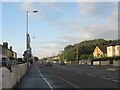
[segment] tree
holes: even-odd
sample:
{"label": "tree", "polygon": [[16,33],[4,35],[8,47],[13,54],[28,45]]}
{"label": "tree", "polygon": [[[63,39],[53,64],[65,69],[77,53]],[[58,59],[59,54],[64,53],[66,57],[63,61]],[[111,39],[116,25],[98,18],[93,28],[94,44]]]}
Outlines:
{"label": "tree", "polygon": [[34,59],[36,61],[40,60],[39,59],[39,58],[35,56]]}
{"label": "tree", "polygon": [[61,60],[65,60],[66,58],[67,61],[72,60],[77,60],[76,57],[77,57],[77,53],[76,49],[78,48],[78,50],[79,54],[78,52],[79,59],[88,59],[86,58],[92,59],[93,57],[93,55],[92,54],[95,48],[98,44],[107,45],[109,45],[114,42],[114,44],[119,43],[120,43],[120,39],[119,41],[117,40],[106,40],[99,38],[101,39],[87,40],[83,41],[79,43],[72,45],[68,45],[65,47],[63,52],[61,53],[60,58]]}
{"label": "tree", "polygon": [[83,58],[84,60],[89,58],[87,57],[90,56],[86,54],[82,54],[80,57],[81,61]]}
{"label": "tree", "polygon": [[94,54],[90,54],[88,57],[88,59],[93,59],[94,58],[93,55]]}

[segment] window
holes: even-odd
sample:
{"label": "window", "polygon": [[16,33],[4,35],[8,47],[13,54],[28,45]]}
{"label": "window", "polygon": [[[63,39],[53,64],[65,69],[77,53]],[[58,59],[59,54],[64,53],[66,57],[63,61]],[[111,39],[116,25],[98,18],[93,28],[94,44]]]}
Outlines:
{"label": "window", "polygon": [[119,47],[117,47],[117,50],[119,50]]}

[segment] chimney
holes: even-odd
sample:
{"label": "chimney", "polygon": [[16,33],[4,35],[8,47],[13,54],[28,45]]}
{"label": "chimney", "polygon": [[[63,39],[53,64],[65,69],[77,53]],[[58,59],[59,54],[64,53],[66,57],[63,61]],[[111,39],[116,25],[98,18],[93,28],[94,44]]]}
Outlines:
{"label": "chimney", "polygon": [[12,46],[10,46],[10,50],[12,51]]}
{"label": "chimney", "polygon": [[5,47],[5,42],[3,42],[3,47]]}
{"label": "chimney", "polygon": [[8,43],[6,41],[6,48],[8,48]]}
{"label": "chimney", "polygon": [[3,42],[3,47],[8,48],[8,43],[7,42]]}

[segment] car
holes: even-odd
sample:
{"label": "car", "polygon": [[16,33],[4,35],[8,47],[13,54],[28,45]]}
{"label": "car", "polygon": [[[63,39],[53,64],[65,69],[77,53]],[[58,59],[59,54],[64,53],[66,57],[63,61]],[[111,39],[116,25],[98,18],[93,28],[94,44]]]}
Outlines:
{"label": "car", "polygon": [[2,67],[7,67],[11,65],[11,64],[10,60],[6,58],[2,58]]}
{"label": "car", "polygon": [[58,64],[62,65],[65,65],[64,61],[62,61]]}
{"label": "car", "polygon": [[6,58],[2,58],[2,67],[5,67],[9,69],[10,71],[11,72],[12,72],[11,67],[12,65],[10,59]]}
{"label": "car", "polygon": [[46,65],[47,66],[52,66],[52,63],[51,62],[47,62]]}

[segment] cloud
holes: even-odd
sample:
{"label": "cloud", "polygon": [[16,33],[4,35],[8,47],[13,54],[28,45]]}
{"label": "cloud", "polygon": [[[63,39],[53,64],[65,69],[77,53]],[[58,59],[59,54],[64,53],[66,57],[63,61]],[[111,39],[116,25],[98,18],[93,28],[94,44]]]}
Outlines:
{"label": "cloud", "polygon": [[59,0],[0,0],[3,2],[59,2]]}
{"label": "cloud", "polygon": [[24,11],[29,10],[27,11],[37,10],[38,12],[35,17],[32,18],[37,18],[38,20],[42,20],[46,22],[52,22],[52,24],[53,24],[60,21],[62,16],[66,15],[67,13],[72,7],[73,2],[23,2],[22,4],[22,8]]}
{"label": "cloud", "polygon": [[76,2],[119,2],[119,0],[76,0]]}
{"label": "cloud", "polygon": [[110,15],[108,14],[112,14],[110,13],[119,7],[117,6],[118,4],[114,2],[77,2],[78,5],[80,10],[80,15],[88,16],[94,18],[103,17],[101,18],[108,16]]}
{"label": "cloud", "polygon": [[33,49],[33,53],[34,55],[39,56],[39,58],[50,56],[54,53],[56,56],[59,52],[60,51],[64,48],[62,47],[66,45],[65,44],[61,42],[57,41],[53,41],[49,43],[47,43],[41,46],[40,44],[39,47],[40,48],[35,48]]}
{"label": "cloud", "polygon": [[34,8],[31,4],[33,3],[31,2],[24,2],[22,5],[22,9],[26,11],[30,10]]}
{"label": "cloud", "polygon": [[65,11],[72,10],[70,7],[72,6],[71,3],[59,3],[54,2],[50,3],[23,3],[22,7],[26,10],[31,9],[35,9],[39,11],[40,12],[36,15],[39,16],[36,18],[41,19],[42,19],[46,22],[47,22],[51,25],[58,30],[59,30],[63,33],[59,33],[57,38],[56,38],[52,41],[45,43],[39,46],[39,50],[38,48],[34,50],[33,51],[34,54],[39,55],[40,55],[40,57],[50,56],[53,52],[55,53],[59,53],[59,51],[63,49],[66,45],[70,44],[74,44],[87,39],[87,40],[92,39],[98,38],[111,39],[117,39],[118,35],[118,23],[117,21],[118,17],[117,6],[118,8],[117,3],[109,3],[99,2],[101,3],[95,2],[85,2],[87,3],[76,2],[76,5],[79,7],[76,15],[74,16],[76,17],[70,17],[70,19],[66,19],[60,20],[61,16],[65,14]]}
{"label": "cloud", "polygon": [[76,2],[74,1],[81,2],[119,2],[119,0],[0,0],[3,2]]}

